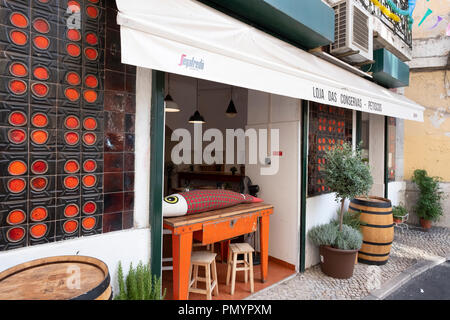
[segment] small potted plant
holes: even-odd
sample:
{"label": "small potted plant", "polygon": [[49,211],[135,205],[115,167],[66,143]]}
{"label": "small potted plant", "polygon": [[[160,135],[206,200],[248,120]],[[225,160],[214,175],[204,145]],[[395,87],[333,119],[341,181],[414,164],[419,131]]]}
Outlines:
{"label": "small potted plant", "polygon": [[423,228],[428,231],[431,227],[433,221],[437,221],[443,214],[443,208],[441,202],[444,193],[440,190],[439,183],[441,179],[438,177],[429,177],[426,170],[416,169],[413,174],[412,182],[415,182],[419,189],[419,197],[415,206],[415,211],[420,219],[420,223]]}
{"label": "small potted plant", "polygon": [[406,218],[408,213],[406,208],[401,204],[397,205],[392,207],[393,220],[395,224],[396,223],[399,224],[404,222]]}
{"label": "small potted plant", "polygon": [[330,276],[338,278],[348,278],[352,276],[355,262],[358,251],[362,243],[362,236],[359,230],[344,224],[344,212],[345,200],[348,198],[353,198],[359,195],[367,195],[373,183],[369,165],[363,161],[360,149],[353,151],[351,144],[346,143],[341,146],[328,150],[325,156],[325,163],[323,173],[324,184],[335,194],[335,198],[341,205],[337,222],[319,226],[310,230],[309,237],[311,241],[319,246],[322,271]]}

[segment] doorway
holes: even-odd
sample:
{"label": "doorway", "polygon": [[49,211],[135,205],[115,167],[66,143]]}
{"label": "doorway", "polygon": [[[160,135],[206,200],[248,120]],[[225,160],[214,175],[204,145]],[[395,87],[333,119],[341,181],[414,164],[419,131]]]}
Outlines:
{"label": "doorway", "polygon": [[[300,100],[229,85],[173,74],[166,73],[164,77],[166,104],[177,112],[165,112],[164,163],[164,196],[189,190],[224,189],[246,194],[249,185],[258,186],[260,190],[255,194],[265,201],[274,205],[274,213],[271,217],[269,241],[269,267],[267,282],[260,283],[260,266],[255,264],[255,290],[257,291],[296,273],[299,268],[300,167],[301,105]],[[250,295],[248,285],[244,283],[243,275],[237,275],[235,295],[229,295],[230,289],[226,284],[226,259],[224,262],[220,244],[216,243],[218,278],[220,295],[216,299],[242,299]],[[262,161],[251,163],[250,131],[256,133],[258,148],[263,148],[264,157],[257,155]],[[172,297],[172,272],[169,261],[163,268],[163,287],[168,290],[167,299]],[[230,241],[247,242],[259,251],[258,231]],[[167,234],[163,236],[162,252],[164,258],[171,258],[171,235]],[[196,113],[205,123],[190,123]],[[203,295],[191,294],[190,299],[205,299]],[[274,170],[271,174],[261,174],[272,165]],[[244,133],[244,150],[239,136]],[[232,149],[228,145],[230,136],[233,140]],[[222,141],[217,141],[218,136],[223,137]],[[187,144],[183,139],[191,139]],[[182,153],[179,149],[184,146]]]}

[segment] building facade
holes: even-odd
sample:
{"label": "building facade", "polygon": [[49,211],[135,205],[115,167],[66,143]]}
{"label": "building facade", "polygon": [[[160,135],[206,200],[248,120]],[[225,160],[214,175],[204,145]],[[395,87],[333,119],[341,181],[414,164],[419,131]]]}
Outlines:
{"label": "building facade", "polygon": [[[245,163],[240,169],[261,189],[259,196],[275,206],[275,213],[270,219],[269,256],[298,272],[319,262],[318,250],[309,243],[306,234],[310,228],[335,218],[337,207],[333,194],[324,186],[321,171],[325,150],[349,141],[355,146],[361,142],[374,179],[371,195],[387,197],[397,204],[402,198],[403,146],[401,135],[404,121],[423,122],[423,107],[393,91],[408,85],[409,70],[405,62],[411,59],[413,46],[406,1],[393,1],[395,8],[386,1],[312,1],[304,2],[268,0],[243,1],[143,0],[130,1],[118,0],[23,0],[11,1],[3,0],[0,7],[2,16],[0,47],[2,68],[1,151],[0,271],[20,263],[45,256],[76,254],[93,256],[107,262],[115,287],[117,266],[151,260],[152,272],[159,276],[162,272],[163,232],[162,200],[166,193],[169,148],[165,132],[183,128],[194,135],[202,126],[191,127],[186,116],[198,110],[209,119],[204,127],[224,132],[227,128],[265,130],[270,133],[263,161],[256,164]],[[183,110],[178,116],[165,113],[164,96],[170,92]],[[235,99],[238,115],[233,118],[224,117],[223,109],[230,99]],[[178,172],[202,173],[204,163],[186,164]],[[261,174],[274,164],[278,169],[269,175]],[[231,165],[221,167],[222,175],[230,174]],[[200,149],[192,148],[194,156],[203,146],[200,140]]]}

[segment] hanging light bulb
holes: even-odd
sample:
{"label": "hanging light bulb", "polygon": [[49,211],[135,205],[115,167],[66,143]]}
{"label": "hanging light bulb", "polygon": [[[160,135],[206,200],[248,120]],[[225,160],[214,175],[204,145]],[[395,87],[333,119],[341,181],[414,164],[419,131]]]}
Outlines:
{"label": "hanging light bulb", "polygon": [[179,107],[175,101],[174,101],[169,92],[170,92],[170,75],[168,72],[168,93],[166,96],[164,100],[165,112],[177,112],[181,111],[179,108]]}
{"label": "hanging light bulb", "polygon": [[198,109],[189,119],[189,123],[204,123],[206,122],[203,117],[199,112]]}
{"label": "hanging light bulb", "polygon": [[234,103],[232,99],[233,93],[233,87],[231,87],[231,97],[230,102],[226,111],[226,116],[230,118],[234,118],[237,114],[237,111],[235,107]]}
{"label": "hanging light bulb", "polygon": [[201,114],[199,113],[198,108],[198,78],[197,80],[196,98],[196,106],[197,110],[194,113],[189,119],[189,123],[194,123],[192,124],[201,123],[206,123],[206,122]]}

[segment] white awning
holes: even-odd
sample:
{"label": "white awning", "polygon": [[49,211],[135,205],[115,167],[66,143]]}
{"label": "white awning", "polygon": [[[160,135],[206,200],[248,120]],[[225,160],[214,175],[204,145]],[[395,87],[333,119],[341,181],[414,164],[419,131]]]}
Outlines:
{"label": "white awning", "polygon": [[227,84],[356,110],[410,120],[423,121],[423,107],[399,94],[393,92],[280,40],[203,4],[192,0],[116,0],[119,11],[117,20],[121,27],[121,54],[123,63]]}

